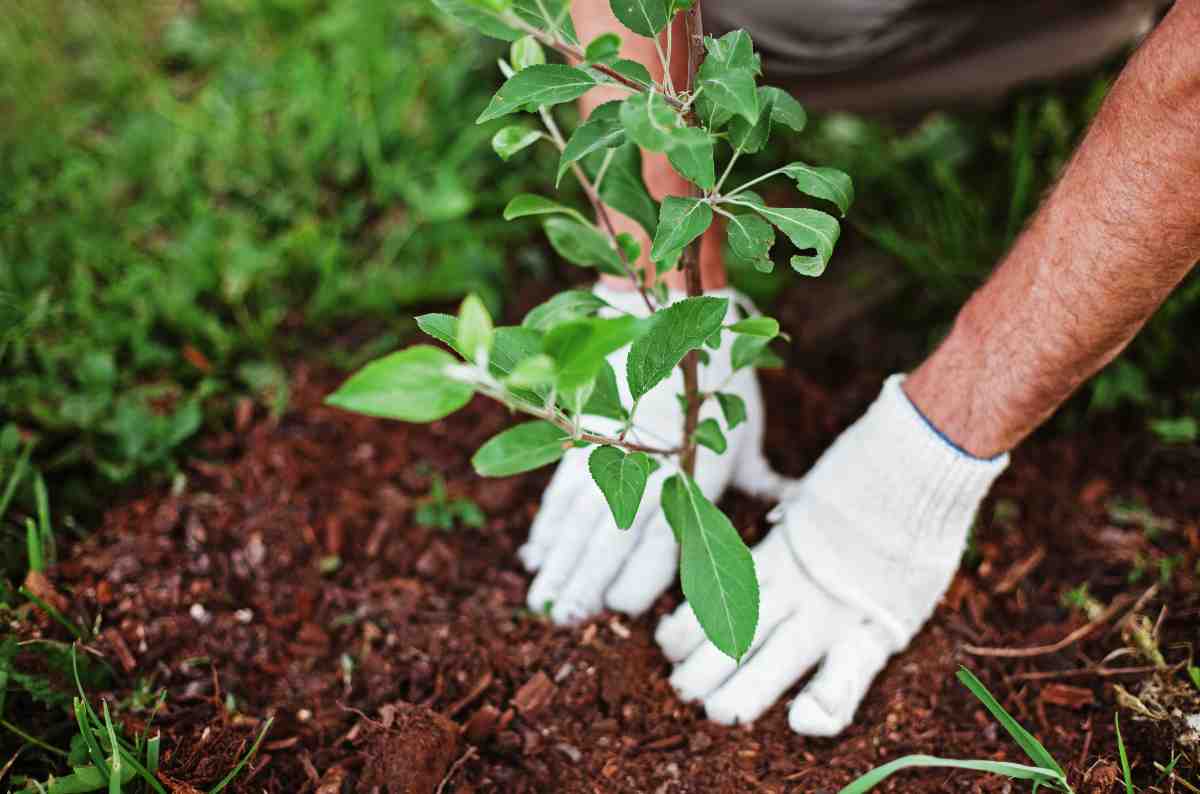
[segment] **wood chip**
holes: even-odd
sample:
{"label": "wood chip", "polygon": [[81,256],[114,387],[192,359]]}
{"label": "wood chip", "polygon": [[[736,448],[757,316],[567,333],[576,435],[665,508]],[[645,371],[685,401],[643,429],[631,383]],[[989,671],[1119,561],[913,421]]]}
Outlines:
{"label": "wood chip", "polygon": [[993,588],[993,593],[999,595],[1007,594],[1012,591],[1031,573],[1035,570],[1045,558],[1047,553],[1045,547],[1039,546],[1029,556],[1013,565],[1001,578]]}
{"label": "wood chip", "polygon": [[475,711],[464,725],[462,731],[469,743],[478,744],[489,738],[495,733],[501,717],[501,713],[496,707],[489,704],[485,704]]}
{"label": "wood chip", "polygon": [[653,751],[674,749],[683,745],[686,739],[681,733],[670,736],[654,740],[646,743],[642,745],[641,749],[647,751]]}
{"label": "wood chip", "polygon": [[557,688],[545,673],[539,671],[516,692],[512,699],[512,704],[523,717],[530,717],[540,712],[552,700]]}
{"label": "wood chip", "polygon": [[1091,689],[1058,683],[1053,683],[1041,688],[1040,698],[1043,703],[1074,709],[1080,709],[1092,705],[1094,701],[1094,695]]}

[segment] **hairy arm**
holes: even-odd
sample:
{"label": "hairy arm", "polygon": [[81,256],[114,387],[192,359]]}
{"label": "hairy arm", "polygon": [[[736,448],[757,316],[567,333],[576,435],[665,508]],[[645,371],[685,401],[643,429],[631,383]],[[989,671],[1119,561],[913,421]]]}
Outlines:
{"label": "hairy arm", "polygon": [[903,389],[922,412],[960,446],[979,457],[991,457],[1012,448],[1050,415],[1084,381],[1115,357],[1200,258],[1200,45],[1200,0],[1180,0],[1126,66],[1059,182],[993,276],[962,308],[947,339],[907,380]]}

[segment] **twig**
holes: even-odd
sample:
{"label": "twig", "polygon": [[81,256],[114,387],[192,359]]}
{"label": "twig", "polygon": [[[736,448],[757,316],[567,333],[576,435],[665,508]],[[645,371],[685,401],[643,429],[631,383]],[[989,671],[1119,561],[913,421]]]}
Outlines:
{"label": "twig", "polygon": [[[580,61],[586,61],[586,54],[577,47],[550,35],[513,15],[498,17],[506,24],[521,30],[534,38],[544,45],[570,58]],[[628,88],[638,92],[645,92],[648,87],[640,82],[626,76],[604,64],[594,63],[589,66]],[[677,110],[684,110],[684,104],[672,95],[664,94],[664,99]]]}
{"label": "twig", "polygon": [[619,447],[631,452],[642,452],[648,454],[664,456],[673,456],[682,452],[681,448],[664,448],[649,446],[619,438],[586,431],[579,432],[571,420],[553,408],[540,408],[525,402],[512,402],[507,393],[484,384],[476,384],[484,394],[507,405],[512,409],[551,423],[555,425],[571,436],[590,443]]}
{"label": "twig", "polygon": [[45,751],[64,757],[68,757],[68,753],[43,741],[36,737],[31,735],[4,719],[0,719],[0,726],[12,732],[29,744],[36,746]]}
{"label": "twig", "polygon": [[461,767],[469,760],[475,756],[477,750],[471,745],[464,753],[449,769],[436,790],[435,794],[443,794],[446,786],[450,780]]}
{"label": "twig", "polygon": [[[681,468],[689,477],[694,476],[697,444],[694,437],[698,422],[702,399],[699,393],[698,372],[699,360],[695,350],[686,354],[681,363],[687,407],[685,418]],[[686,90],[691,94],[702,55],[703,23],[698,1],[686,12],[684,28],[688,54]],[[700,266],[700,252],[703,234],[685,248],[682,260],[688,297],[701,296],[703,289]],[[687,122],[694,127],[696,119],[693,111],[689,108],[686,115]],[[690,191],[692,198],[699,198],[701,194],[700,188],[693,183]]]}
{"label": "twig", "polygon": [[[649,312],[653,314],[655,307],[645,287],[643,278],[639,278],[637,272],[627,258],[617,239],[617,234],[606,207],[600,197],[598,192],[577,162],[573,162],[570,167],[594,210],[596,216],[602,225],[611,245],[617,254],[624,270],[640,294]],[[564,150],[566,143],[562,134],[548,109],[544,106],[539,106],[539,113],[553,141],[560,151]]]}
{"label": "twig", "polygon": [[1059,671],[1034,671],[1018,673],[1006,676],[1006,680],[1035,681],[1042,681],[1069,678],[1079,678],[1092,677],[1107,678],[1128,675],[1138,675],[1156,671],[1160,669],[1154,666],[1143,666],[1123,668],[1109,668],[1101,666]]}
{"label": "twig", "polygon": [[[1094,620],[1075,630],[1059,641],[1049,645],[1026,648],[992,648],[969,645],[962,646],[964,651],[973,655],[980,656],[1006,658],[1026,658],[1056,653],[1083,639],[1103,625],[1128,606],[1132,599],[1125,594],[1114,600],[1106,610]],[[1152,591],[1157,591],[1155,585],[1134,604],[1142,603]]]}

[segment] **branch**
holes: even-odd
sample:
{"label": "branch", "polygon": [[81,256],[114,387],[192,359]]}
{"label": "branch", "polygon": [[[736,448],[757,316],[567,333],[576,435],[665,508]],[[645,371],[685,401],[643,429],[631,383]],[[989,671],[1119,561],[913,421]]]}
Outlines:
{"label": "branch", "polygon": [[[699,392],[698,372],[699,360],[696,351],[690,351],[681,362],[687,408],[684,425],[683,448],[681,455],[681,467],[689,477],[694,476],[697,444],[694,437],[703,400]],[[685,34],[688,56],[687,81],[686,91],[693,93],[695,78],[702,56],[703,26],[699,1],[685,15]],[[700,296],[703,292],[700,268],[700,251],[703,234],[687,247],[683,255],[682,264],[685,274],[688,297]],[[696,120],[694,112],[689,108],[685,118],[690,125],[695,126]],[[701,197],[701,191],[697,185],[691,184],[692,197]]]}
{"label": "branch", "polygon": [[[616,232],[606,208],[596,189],[583,171],[578,162],[572,162],[571,169],[584,191],[612,246],[616,252],[626,273],[640,294],[649,312],[653,315],[655,307],[644,285],[644,278],[640,278],[618,242]],[[550,112],[545,106],[539,106],[539,113],[555,144],[561,152],[565,149],[565,141]]]}
{"label": "branch", "polygon": [[586,431],[580,432],[572,420],[554,407],[538,407],[523,401],[513,401],[509,393],[491,384],[476,382],[472,384],[485,395],[506,405],[511,409],[551,423],[563,430],[572,437],[591,443],[612,446],[624,449],[629,452],[638,452],[669,457],[681,453],[681,448],[668,449],[646,445],[616,437]]}
{"label": "branch", "polygon": [[[498,17],[506,24],[521,30],[534,38],[540,43],[570,58],[583,62],[587,60],[584,52],[576,46],[567,43],[527,23],[514,15]],[[594,63],[589,66],[625,87],[637,92],[646,92],[648,87],[639,81],[628,77],[604,64]],[[685,104],[664,91],[663,98],[676,110],[685,110]]]}

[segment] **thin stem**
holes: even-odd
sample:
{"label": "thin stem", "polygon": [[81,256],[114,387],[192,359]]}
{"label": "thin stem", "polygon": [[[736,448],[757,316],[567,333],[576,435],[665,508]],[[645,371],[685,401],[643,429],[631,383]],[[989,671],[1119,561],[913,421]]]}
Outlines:
{"label": "thin stem", "polygon": [[[684,424],[683,442],[684,446],[680,460],[681,468],[690,478],[695,474],[696,449],[695,432],[697,428],[701,403],[698,379],[699,360],[696,351],[692,350],[681,361],[687,407]],[[687,90],[690,94],[694,90],[695,78],[702,56],[703,26],[699,3],[695,3],[685,16],[685,31],[688,47]],[[701,235],[686,248],[682,264],[684,270],[688,295],[692,297],[701,295],[703,291],[700,268]],[[685,118],[691,126],[696,126],[695,114],[689,109]],[[691,184],[692,197],[700,197],[701,191],[697,185]]]}
{"label": "thin stem", "polygon": [[[779,168],[764,174],[751,180],[736,188],[724,196],[726,198],[732,197],[754,185],[766,180],[774,176],[784,172],[785,168]],[[714,191],[719,190],[720,182]]]}
{"label": "thin stem", "polygon": [[68,753],[41,740],[29,734],[10,722],[0,719],[0,726],[10,731],[28,743],[44,750],[63,757],[68,757]]}
{"label": "thin stem", "polygon": [[[540,43],[570,58],[580,61],[586,61],[585,53],[578,47],[567,43],[527,23],[514,15],[495,15],[503,23],[520,30],[535,38]],[[623,86],[637,92],[645,92],[650,88],[637,80],[625,76],[605,64],[593,63],[591,67]],[[683,110],[685,105],[672,95],[665,95],[664,99],[677,110]]]}
{"label": "thin stem", "polygon": [[605,176],[609,167],[615,156],[615,149],[608,149],[602,162],[600,167],[597,172],[593,186],[596,192],[599,193]]}
{"label": "thin stem", "polygon": [[[572,162],[571,169],[584,191],[610,243],[616,252],[626,273],[640,294],[648,310],[652,314],[656,309],[646,289],[642,279],[627,258],[617,239],[617,234],[606,207],[600,197],[597,189],[587,177],[577,162]],[[565,147],[565,140],[547,107],[539,106],[539,113],[543,122],[550,134],[552,140],[561,152]]]}
{"label": "thin stem", "polygon": [[731,172],[742,152],[740,145],[734,152],[724,171],[711,192],[713,195],[719,195],[721,188]]}
{"label": "thin stem", "polygon": [[620,437],[614,437],[587,431],[580,431],[574,420],[552,406],[544,408],[534,406],[524,402],[513,402],[505,391],[485,384],[476,384],[483,394],[507,405],[512,409],[551,423],[568,433],[571,437],[592,443],[617,447],[633,452],[640,452],[668,457],[680,453],[679,449],[668,449],[646,445],[626,440]]}
{"label": "thin stem", "polygon": [[[663,67],[664,75],[664,84],[667,90],[667,94],[671,96],[675,96],[675,91],[671,75],[670,60],[669,56],[664,53],[658,36],[654,36],[653,39],[658,56]],[[668,37],[670,36],[670,32],[671,23],[668,23]]]}

